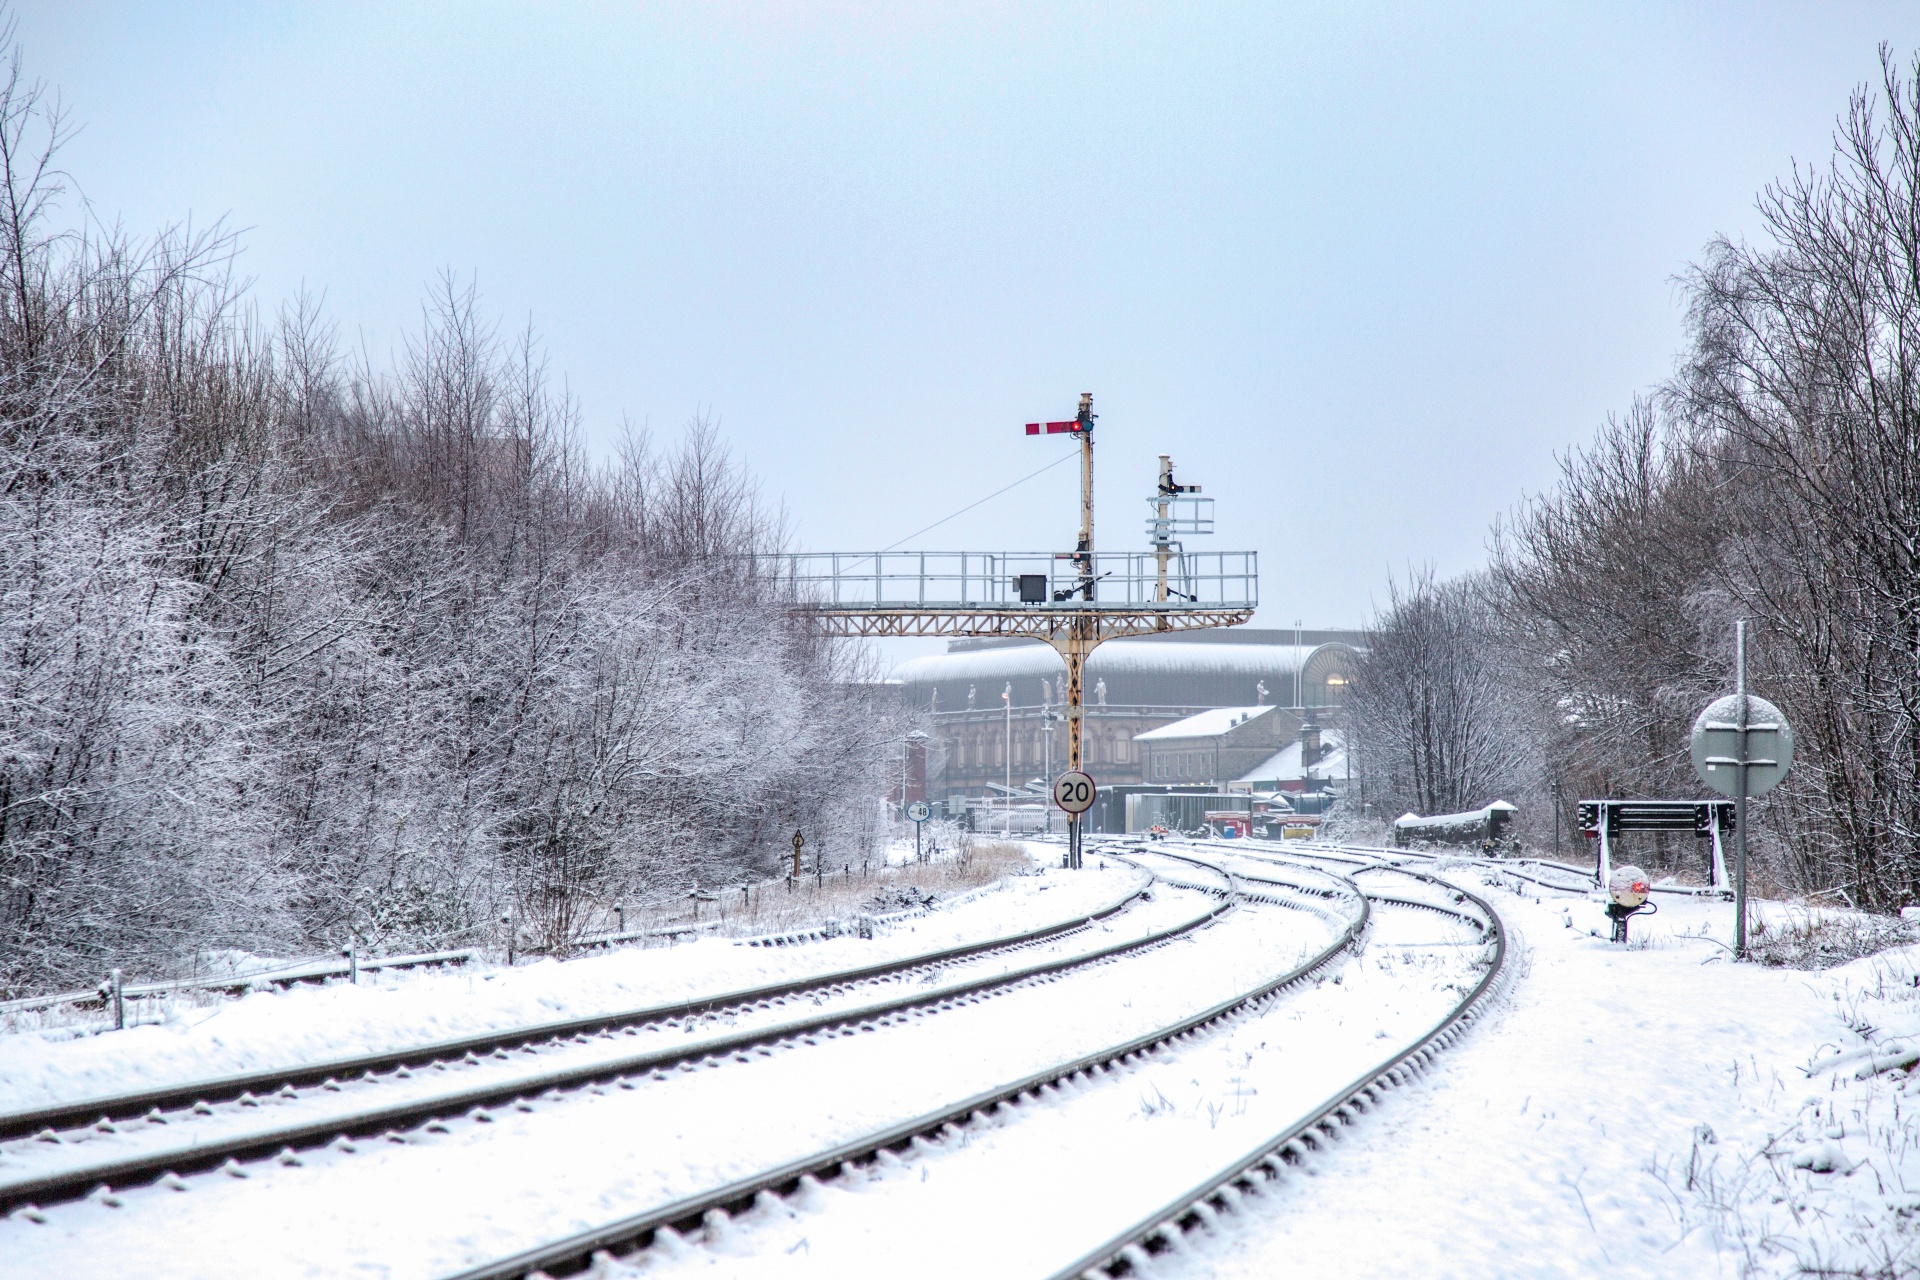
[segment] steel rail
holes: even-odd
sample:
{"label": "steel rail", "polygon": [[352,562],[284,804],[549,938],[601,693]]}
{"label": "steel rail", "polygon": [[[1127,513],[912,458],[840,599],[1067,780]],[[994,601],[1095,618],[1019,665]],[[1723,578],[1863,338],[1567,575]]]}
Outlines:
{"label": "steel rail", "polygon": [[[1052,1273],[1047,1280],[1097,1280],[1144,1273],[1154,1255],[1178,1249],[1188,1231],[1209,1226],[1222,1212],[1231,1211],[1246,1193],[1255,1193],[1282,1174],[1287,1164],[1303,1161],[1307,1149],[1319,1150],[1326,1138],[1372,1107],[1387,1090],[1411,1081],[1480,1016],[1490,1003],[1488,996],[1507,974],[1507,930],[1490,901],[1426,873],[1394,868],[1403,874],[1439,883],[1470,900],[1486,915],[1485,930],[1494,952],[1486,971],[1473,989],[1416,1041],[1362,1073],[1292,1124],[1068,1264]],[[1411,906],[1460,915],[1445,906],[1408,901]]]}
{"label": "steel rail", "polygon": [[[1399,897],[1364,889],[1358,889],[1369,901],[1406,908],[1424,910],[1453,917],[1485,934],[1487,926],[1481,918],[1457,910],[1446,904]],[[1471,895],[1458,887],[1427,873],[1373,863],[1356,869],[1353,874],[1371,870],[1405,875],[1441,886],[1459,902]],[[1241,871],[1225,873],[1252,883],[1278,885],[1314,894],[1313,889],[1288,881]],[[1156,854],[1185,861],[1197,861],[1169,852],[1150,850]],[[1309,866],[1302,869],[1333,877],[1333,873]],[[1238,855],[1244,857],[1284,857],[1288,855]],[[1334,877],[1351,882],[1351,877]],[[1119,859],[1125,855],[1109,853]]]}
{"label": "steel rail", "polygon": [[[1299,861],[1334,861],[1356,865],[1353,874],[1369,871],[1388,872],[1405,872],[1406,868],[1383,860],[1388,857],[1414,857],[1436,862],[1441,856],[1456,856],[1480,869],[1530,882],[1555,891],[1584,895],[1592,891],[1592,885],[1578,887],[1556,884],[1526,875],[1499,861],[1465,855],[1434,855],[1422,851],[1361,847],[1378,856],[1368,859],[1360,859],[1320,852],[1298,851],[1273,852],[1265,851],[1239,853],[1243,857]],[[1249,837],[1246,842],[1251,843],[1259,838]],[[1670,889],[1663,891],[1682,892],[1687,891]]]}
{"label": "steel rail", "polygon": [[[368,957],[350,961],[327,958],[302,959],[250,972],[219,977],[163,980],[124,985],[121,994],[125,1001],[155,999],[188,992],[205,991],[236,994],[262,987],[286,987],[346,975],[354,970],[369,971],[463,964],[478,958],[479,951],[469,948],[426,953]],[[97,988],[0,1001],[0,1013],[33,1012],[65,1005],[89,1008],[105,1005],[111,998]]]}
{"label": "steel rail", "polygon": [[[913,1141],[986,1116],[990,1109],[1005,1108],[1076,1077],[1094,1077],[1173,1043],[1187,1040],[1223,1021],[1243,1016],[1318,972],[1354,946],[1365,934],[1372,915],[1367,898],[1355,890],[1357,910],[1330,944],[1284,973],[1188,1017],[1119,1044],[1048,1068],[956,1103],[726,1184],[457,1273],[447,1280],[517,1280],[536,1272],[565,1277],[588,1269],[600,1253],[644,1249],[663,1230],[686,1232],[702,1227],[713,1213],[727,1214],[750,1208],[761,1193],[785,1194],[797,1189],[805,1178],[831,1178],[848,1166],[876,1158],[882,1151],[907,1148]],[[1267,899],[1292,909],[1308,910],[1303,904]],[[1231,885],[1234,873],[1213,866]],[[1229,902],[1238,892],[1229,887]]]}
{"label": "steel rail", "polygon": [[[1579,886],[1559,885],[1514,871],[1506,860],[1463,851],[1456,853],[1438,853],[1426,850],[1364,846],[1337,846],[1376,854],[1422,858],[1432,862],[1450,856],[1484,869],[1510,875],[1558,891],[1584,895],[1593,892],[1599,887],[1593,883],[1594,870],[1551,859],[1532,857],[1515,859],[1515,863],[1565,871],[1580,878],[1584,883]],[[1731,892],[1710,886],[1650,885],[1650,892],[1689,897],[1723,897]]]}
{"label": "steel rail", "polygon": [[663,1047],[361,1110],[347,1115],[290,1122],[220,1138],[131,1155],[44,1174],[0,1182],[0,1213],[22,1206],[80,1198],[103,1185],[111,1188],[223,1166],[226,1162],[267,1157],[347,1138],[393,1134],[404,1128],[494,1106],[517,1103],[551,1090],[572,1089],[699,1062],[732,1057],[746,1062],[748,1049],[772,1053],[772,1046],[821,1034],[853,1034],[916,1010],[951,1006],[961,1001],[1170,943],[1213,923],[1238,904],[1230,894],[1210,910],[1187,922],[1086,953],[1040,962],[932,990],[669,1047]]}
{"label": "steel rail", "polygon": [[[1337,891],[1328,888],[1305,885],[1292,881],[1249,875],[1244,872],[1230,872],[1236,877],[1259,883],[1284,886],[1309,895],[1319,897],[1337,896]],[[1105,851],[1107,856],[1133,863],[1135,856],[1155,856],[1188,862],[1200,861],[1191,857],[1160,848],[1140,850],[1138,855],[1117,853],[1110,850]],[[1338,882],[1347,879],[1315,867],[1301,868],[1318,875],[1324,875]]]}
{"label": "steel rail", "polygon": [[883,962],[616,1012],[531,1024],[390,1050],[185,1082],[124,1094],[103,1096],[0,1114],[0,1141],[32,1136],[51,1129],[142,1118],[156,1109],[163,1111],[325,1083],[353,1075],[417,1067],[587,1034],[599,1034],[849,985],[906,974],[918,969],[1063,938],[1132,908],[1151,888],[1142,885],[1096,911],[1023,932],[952,947],[929,950]]}

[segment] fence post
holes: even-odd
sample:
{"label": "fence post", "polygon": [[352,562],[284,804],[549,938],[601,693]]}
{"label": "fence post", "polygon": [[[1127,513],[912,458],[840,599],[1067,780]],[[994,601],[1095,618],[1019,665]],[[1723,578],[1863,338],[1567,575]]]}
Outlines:
{"label": "fence post", "polygon": [[358,978],[357,947],[355,940],[351,938],[344,949],[344,954],[349,963],[350,984],[357,985]]}
{"label": "fence post", "polygon": [[506,929],[506,958],[507,967],[513,967],[515,958],[515,941],[512,910],[510,908],[500,916],[500,922]]}
{"label": "fence post", "polygon": [[123,1030],[125,1026],[125,1018],[122,969],[115,968],[110,971],[109,979],[114,1018],[116,1030]]}
{"label": "fence post", "polygon": [[617,932],[623,935],[626,931],[625,909],[623,903],[616,903],[613,908],[617,919]]}

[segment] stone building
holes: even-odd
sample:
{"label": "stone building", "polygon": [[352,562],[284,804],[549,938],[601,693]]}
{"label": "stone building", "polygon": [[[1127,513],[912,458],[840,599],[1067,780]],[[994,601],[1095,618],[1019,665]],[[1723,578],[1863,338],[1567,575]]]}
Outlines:
{"label": "stone building", "polygon": [[[1362,637],[1354,631],[1299,631],[1260,631],[1236,628],[1105,642],[1091,654],[1085,676],[1084,766],[1102,787],[1149,783],[1147,756],[1152,748],[1138,737],[1202,712],[1230,708],[1250,713],[1248,733],[1272,737],[1245,765],[1256,764],[1296,737],[1309,712],[1321,724],[1335,723]],[[1050,646],[1036,640],[953,640],[947,653],[906,661],[888,679],[908,705],[927,713],[926,794],[931,799],[984,795],[1054,776],[1066,767],[1067,735],[1062,711],[1064,663]],[[1237,769],[1219,776],[1222,781],[1240,776]]]}
{"label": "stone building", "polygon": [[1269,706],[1215,708],[1136,735],[1146,784],[1222,786],[1228,780],[1238,778],[1246,770],[1274,757],[1288,740],[1290,729],[1297,732],[1298,716]]}

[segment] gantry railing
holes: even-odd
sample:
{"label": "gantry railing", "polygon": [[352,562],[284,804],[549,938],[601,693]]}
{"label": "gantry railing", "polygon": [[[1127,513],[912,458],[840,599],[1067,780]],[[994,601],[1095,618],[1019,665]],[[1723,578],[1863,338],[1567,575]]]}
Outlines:
{"label": "gantry railing", "polygon": [[930,552],[792,553],[764,559],[759,568],[788,581],[801,603],[809,608],[920,611],[929,609],[1047,611],[1064,613],[1125,612],[1252,611],[1258,604],[1257,552],[1178,552],[1167,556],[1166,599],[1161,599],[1160,557],[1152,552],[1095,553],[1090,575],[1072,553],[1022,552]]}
{"label": "gantry railing", "polygon": [[797,609],[819,621],[826,633],[847,636],[958,635],[1055,636],[1075,617],[1091,639],[1100,639],[1242,624],[1250,619],[1258,603],[1257,552],[1167,552],[1163,592],[1160,552],[1101,552],[1089,557],[1047,552],[917,552],[795,553],[759,558],[755,573],[779,580]]}

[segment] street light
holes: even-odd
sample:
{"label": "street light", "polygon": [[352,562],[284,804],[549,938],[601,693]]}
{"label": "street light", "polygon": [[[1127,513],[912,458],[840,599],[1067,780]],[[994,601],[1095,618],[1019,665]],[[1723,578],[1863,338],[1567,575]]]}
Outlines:
{"label": "street light", "polygon": [[1296,638],[1294,660],[1295,665],[1294,678],[1294,706],[1296,710],[1302,708],[1301,687],[1302,669],[1304,665],[1300,652],[1302,640],[1302,622],[1299,618],[1295,620]]}
{"label": "street light", "polygon": [[1005,776],[1005,817],[1003,825],[1003,835],[1010,838],[1011,830],[1011,814],[1013,793],[1011,787],[1011,684],[1009,680],[1003,692],[1003,702],[1005,706],[1005,733],[1004,752]]}

